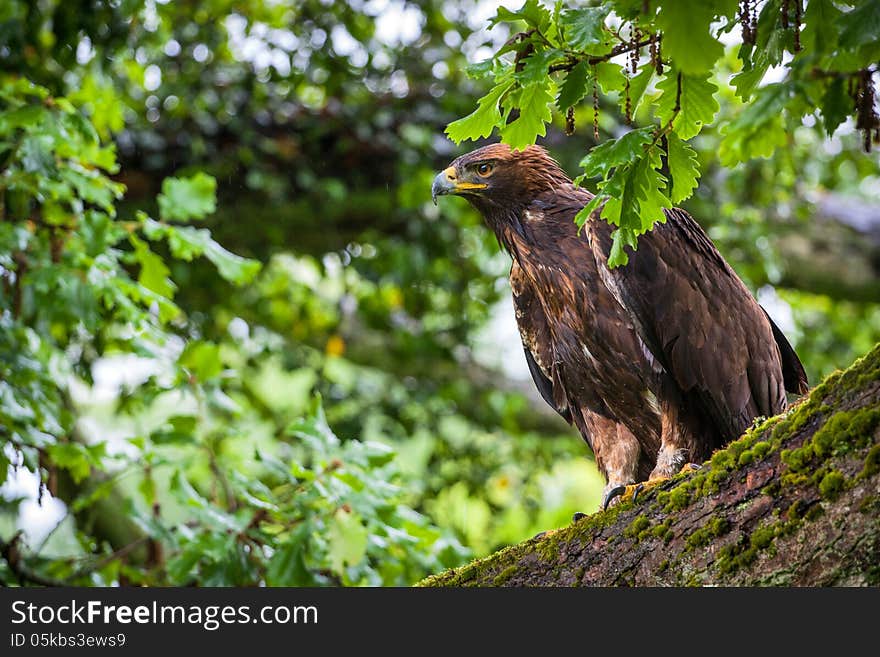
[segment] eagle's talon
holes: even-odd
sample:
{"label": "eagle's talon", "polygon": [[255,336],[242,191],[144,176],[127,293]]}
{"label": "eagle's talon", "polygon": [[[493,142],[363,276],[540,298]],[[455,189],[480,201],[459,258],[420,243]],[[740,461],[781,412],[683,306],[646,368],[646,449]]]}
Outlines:
{"label": "eagle's talon", "polygon": [[603,511],[606,511],[609,506],[614,499],[621,496],[625,493],[627,487],[624,485],[620,485],[613,488],[606,494],[602,507]]}
{"label": "eagle's talon", "polygon": [[541,532],[540,532],[533,536],[532,540],[543,538],[549,532],[546,530]]}
{"label": "eagle's talon", "polygon": [[588,516],[587,515],[587,514],[583,512],[575,512],[572,517],[572,522],[576,522]]}
{"label": "eagle's talon", "polygon": [[633,490],[632,497],[632,502],[635,503],[637,499],[638,495],[644,488],[644,484],[640,483],[639,483],[637,484],[636,484]]}

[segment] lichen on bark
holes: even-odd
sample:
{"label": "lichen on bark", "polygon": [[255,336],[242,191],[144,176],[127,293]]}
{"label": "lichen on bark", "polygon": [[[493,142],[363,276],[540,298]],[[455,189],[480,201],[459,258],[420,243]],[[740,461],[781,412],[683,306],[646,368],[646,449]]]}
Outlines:
{"label": "lichen on bark", "polygon": [[419,586],[565,586],[798,585],[880,585],[880,349],[879,345],[844,371],[835,372],[785,413],[759,422],[742,437],[714,454],[701,470],[679,476],[646,493],[635,504],[627,502],[473,562],[423,580]]}

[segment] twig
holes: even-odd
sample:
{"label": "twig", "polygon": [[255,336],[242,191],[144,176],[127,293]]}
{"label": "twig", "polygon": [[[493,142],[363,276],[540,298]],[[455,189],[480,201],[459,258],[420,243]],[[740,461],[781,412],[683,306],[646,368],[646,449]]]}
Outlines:
{"label": "twig", "polygon": [[602,56],[591,57],[585,60],[574,58],[563,64],[556,64],[548,68],[550,73],[565,71],[570,71],[582,61],[585,61],[591,65],[596,65],[596,64],[608,61],[614,57],[640,48],[651,44],[651,38],[633,43],[629,42],[615,47],[607,54]]}

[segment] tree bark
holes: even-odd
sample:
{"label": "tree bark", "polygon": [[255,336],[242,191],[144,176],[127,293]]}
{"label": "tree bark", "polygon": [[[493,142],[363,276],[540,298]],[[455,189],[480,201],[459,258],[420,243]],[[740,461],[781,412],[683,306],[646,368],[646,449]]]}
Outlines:
{"label": "tree bark", "polygon": [[421,586],[667,586],[696,585],[750,586],[759,585],[880,585],[880,344],[845,371],[833,374],[788,412],[762,422],[704,464],[701,470],[676,477],[631,500],[467,565],[426,579]]}

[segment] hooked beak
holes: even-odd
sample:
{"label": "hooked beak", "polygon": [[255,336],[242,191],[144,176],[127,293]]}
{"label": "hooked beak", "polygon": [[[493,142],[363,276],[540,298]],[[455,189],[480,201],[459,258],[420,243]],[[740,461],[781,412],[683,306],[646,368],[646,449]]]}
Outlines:
{"label": "hooked beak", "polygon": [[437,197],[441,195],[454,194],[461,194],[469,191],[486,189],[488,185],[481,183],[472,183],[463,181],[459,181],[454,167],[449,167],[436,176],[433,182],[431,190],[432,200],[437,206]]}

